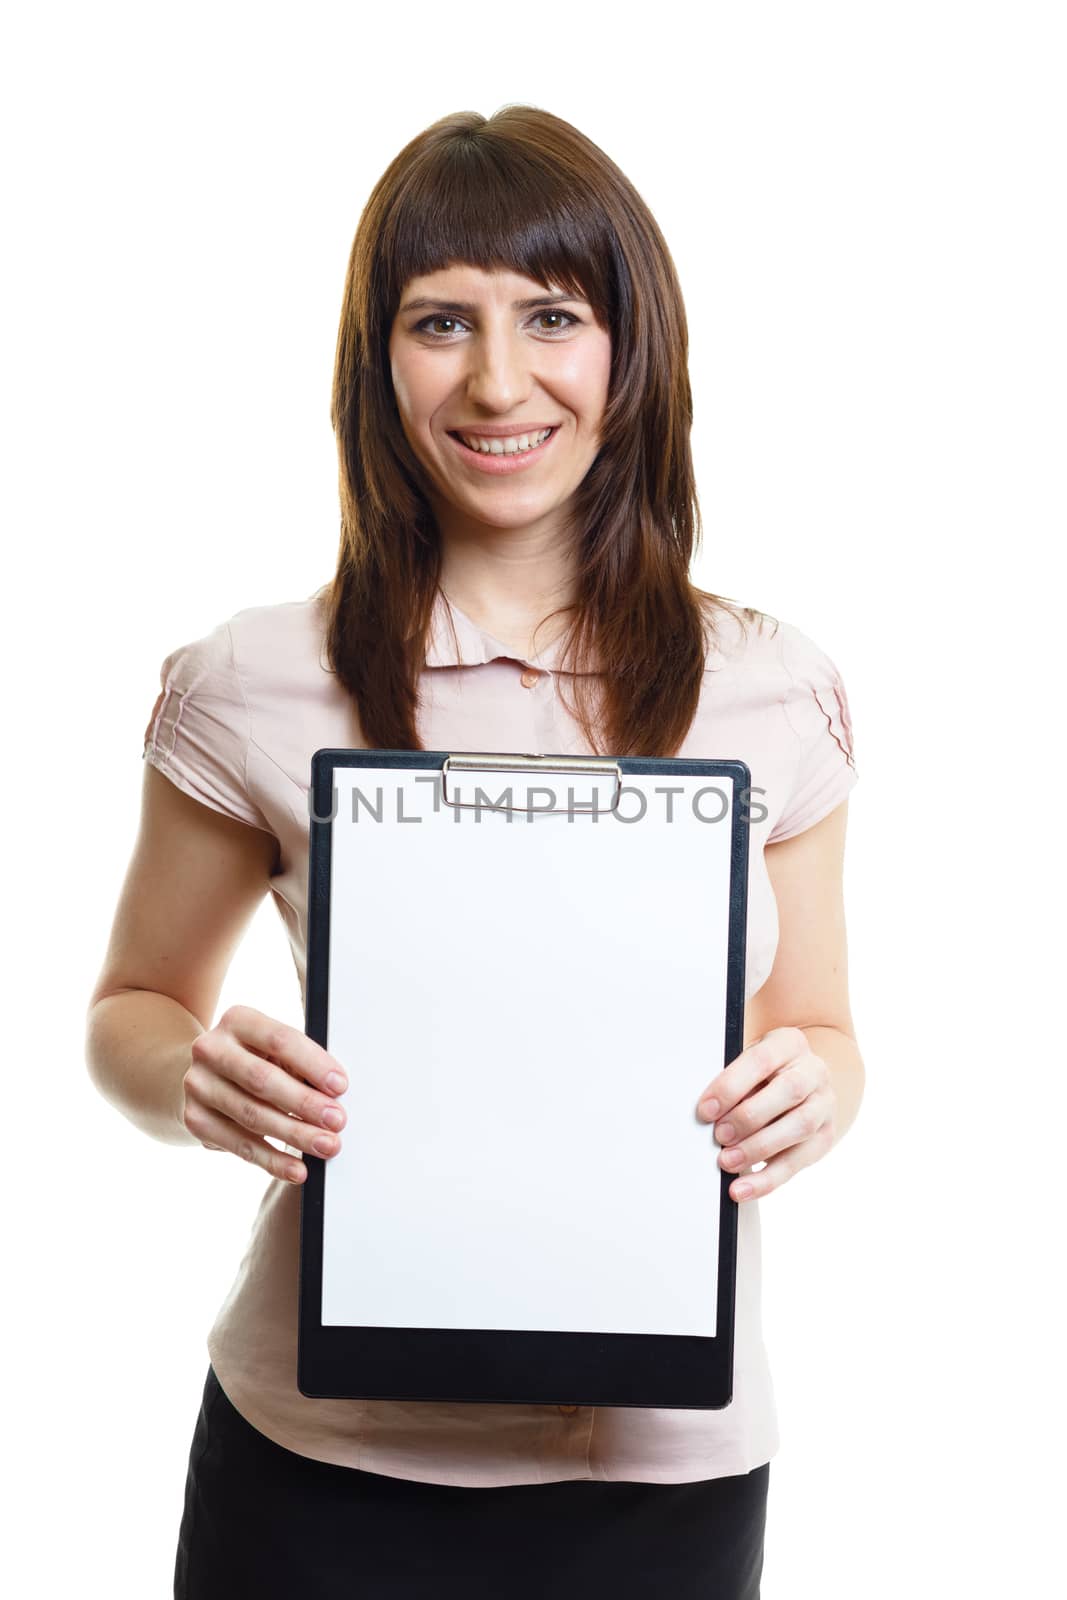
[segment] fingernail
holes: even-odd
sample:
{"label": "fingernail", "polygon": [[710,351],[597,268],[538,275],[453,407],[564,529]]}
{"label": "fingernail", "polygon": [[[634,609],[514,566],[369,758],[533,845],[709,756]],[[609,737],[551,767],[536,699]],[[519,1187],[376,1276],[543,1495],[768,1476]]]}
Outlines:
{"label": "fingernail", "polygon": [[715,1099],[709,1099],[700,1103],[699,1109],[701,1116],[708,1120],[714,1120],[719,1114],[721,1108],[719,1102]]}
{"label": "fingernail", "polygon": [[347,1086],[347,1080],[342,1074],[332,1070],[328,1075],[326,1081],[326,1085],[331,1092],[338,1093],[343,1092]]}

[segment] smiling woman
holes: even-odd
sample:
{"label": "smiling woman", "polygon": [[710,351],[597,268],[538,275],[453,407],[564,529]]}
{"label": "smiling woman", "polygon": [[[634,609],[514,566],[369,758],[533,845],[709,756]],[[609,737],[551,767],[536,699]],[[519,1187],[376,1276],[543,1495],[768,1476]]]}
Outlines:
{"label": "smiling woman", "polygon": [[[778,1448],[777,1415],[760,1318],[759,1199],[827,1151],[855,1114],[861,1070],[848,1007],[841,883],[846,798],[856,780],[848,699],[834,660],[796,626],[694,587],[688,574],[700,531],[689,441],[692,418],[685,311],[669,251],[643,200],[616,165],[573,126],[536,108],[510,105],[488,120],[471,111],[443,118],[408,143],[376,184],[355,233],[340,312],[331,409],[338,450],[342,533],[334,579],[306,598],[244,609],[165,657],[146,737],[142,828],[90,1012],[90,1059],[99,1085],[145,1132],[235,1155],[270,1174],[244,1258],[208,1336],[209,1368],[190,1456],[176,1567],[175,1600],[298,1592],[311,1600],[362,1594],[533,1597],[758,1597],[770,1459]],[[308,868],[307,782],[315,749],[343,747],[713,757],[746,761],[760,802],[750,807],[745,1049],[701,1095],[712,1159],[748,1184],[728,1190],[738,1208],[734,1378],[730,1404],[710,1412],[585,1405],[566,1395],[555,1406],[306,1397],[295,1381],[301,1186],[311,1161],[336,1155],[344,1136],[346,1071],[390,1071],[390,1062],[339,1063],[305,1034],[244,1005],[209,1025],[236,942],[262,895],[272,893],[305,989]],[[396,954],[412,970],[435,957],[430,939]],[[480,963],[472,949],[470,1005],[476,1021]]]}
{"label": "smiling woman", "polygon": [[707,645],[725,608],[719,597],[695,589],[688,572],[701,535],[689,443],[692,415],[685,308],[670,252],[648,208],[618,165],[570,124],[531,107],[509,106],[488,120],[468,112],[442,118],[401,150],[370,194],[353,244],[343,298],[331,414],[341,454],[342,536],[338,570],[329,594],[330,663],[360,709],[367,742],[385,748],[419,748],[416,714],[419,652],[440,586],[499,634],[529,644],[551,617],[563,617],[567,665],[598,660],[600,676],[572,672],[575,714],[590,745],[622,755],[676,752],[690,725],[701,693]]}
{"label": "smiling woman", "polygon": [[[523,293],[536,286],[516,273],[453,267],[413,280],[417,294],[405,299],[395,319],[390,345],[392,383],[405,436],[436,489],[427,492],[446,550],[473,549],[480,543],[476,530],[509,527],[515,545],[522,522],[524,543],[540,547],[539,569],[547,576],[554,562],[559,581],[565,579],[570,541],[558,516],[545,515],[566,504],[590,469],[598,447],[597,430],[606,401],[611,355],[610,332],[597,325],[584,298],[564,293]],[[463,484],[508,479],[537,470],[527,496],[504,502],[498,489],[489,505],[480,506]],[[529,417],[527,401],[521,403],[522,416],[506,422],[492,419],[515,411],[515,384],[524,392],[544,393],[560,420],[546,421]],[[470,415],[480,406],[483,414],[446,425],[436,421],[453,403],[456,410]],[[439,322],[456,323],[463,331],[458,337],[434,334],[429,328]],[[442,454],[437,445],[442,429],[449,443],[443,453],[448,470],[437,476]],[[436,314],[409,322],[410,315],[430,303],[438,307]],[[585,307],[585,316],[561,309],[563,303]],[[456,581],[443,562],[441,580]],[[546,332],[542,324],[550,319],[561,325]]]}
{"label": "smiling woman", "polygon": [[[404,435],[433,487],[427,491],[446,548],[470,548],[503,527],[538,554],[542,572],[553,567],[557,585],[564,586],[573,555],[563,512],[596,460],[610,377],[612,340],[609,329],[598,323],[583,296],[538,292],[538,285],[518,272],[455,266],[416,278],[394,321],[389,347],[392,382]],[[444,337],[427,332],[427,323],[457,323],[461,331]],[[419,319],[416,312],[429,303],[439,307],[435,316]],[[503,493],[499,484],[522,476],[513,493]],[[547,318],[562,326],[545,331]]]}

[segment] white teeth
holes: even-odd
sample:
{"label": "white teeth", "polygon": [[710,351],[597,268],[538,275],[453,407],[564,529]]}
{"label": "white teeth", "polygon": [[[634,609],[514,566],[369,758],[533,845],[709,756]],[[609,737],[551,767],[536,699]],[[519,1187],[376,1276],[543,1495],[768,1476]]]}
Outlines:
{"label": "white teeth", "polygon": [[506,438],[497,437],[492,439],[460,435],[461,440],[470,448],[484,453],[503,454],[510,454],[536,447],[548,437],[552,430],[546,429],[539,433],[530,435],[525,434]]}

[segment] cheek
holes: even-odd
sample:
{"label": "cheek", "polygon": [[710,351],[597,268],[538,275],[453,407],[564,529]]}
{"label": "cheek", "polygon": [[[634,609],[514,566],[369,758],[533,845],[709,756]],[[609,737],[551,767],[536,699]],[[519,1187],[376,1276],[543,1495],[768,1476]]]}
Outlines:
{"label": "cheek", "polygon": [[397,407],[402,419],[408,417],[411,413],[411,404],[412,398],[410,385],[407,372],[400,364],[394,363],[391,370],[392,385]]}
{"label": "cheek", "polygon": [[606,340],[573,352],[569,360],[562,364],[557,376],[560,384],[560,396],[581,419],[583,431],[595,432],[598,428],[607,402],[610,379],[610,340]]}
{"label": "cheek", "polygon": [[427,409],[426,398],[430,374],[419,360],[417,352],[400,347],[391,356],[390,370],[394,394],[400,414],[414,420]]}
{"label": "cheek", "polygon": [[392,369],[393,389],[398,410],[408,432],[423,437],[428,447],[432,420],[451,393],[453,384],[444,362],[421,362],[416,359],[394,362]]}

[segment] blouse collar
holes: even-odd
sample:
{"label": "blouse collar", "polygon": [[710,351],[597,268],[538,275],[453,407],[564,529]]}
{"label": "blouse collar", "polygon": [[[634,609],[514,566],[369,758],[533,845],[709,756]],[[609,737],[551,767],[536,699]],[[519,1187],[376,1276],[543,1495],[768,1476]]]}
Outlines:
{"label": "blouse collar", "polygon": [[[425,658],[426,667],[470,666],[485,663],[502,657],[547,671],[559,671],[564,644],[564,633],[551,642],[538,654],[525,657],[516,656],[513,650],[476,624],[470,617],[438,590],[433,609]],[[455,642],[452,637],[449,612],[455,627]],[[584,669],[583,676],[595,671],[594,667]]]}

